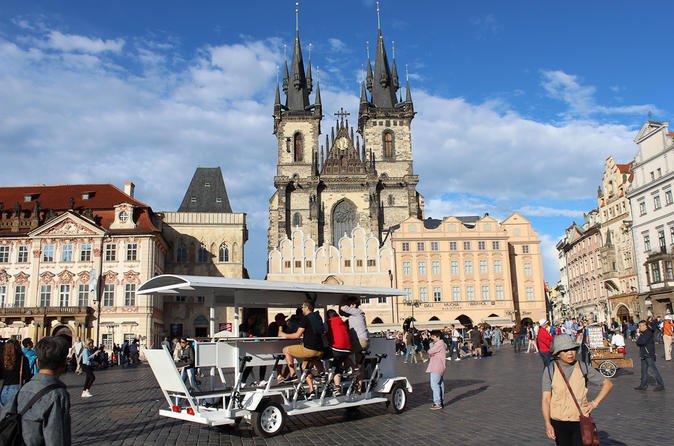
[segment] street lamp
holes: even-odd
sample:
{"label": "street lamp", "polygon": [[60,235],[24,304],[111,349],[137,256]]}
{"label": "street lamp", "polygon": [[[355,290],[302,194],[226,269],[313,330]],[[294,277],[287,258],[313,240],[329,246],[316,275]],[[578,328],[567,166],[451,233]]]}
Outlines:
{"label": "street lamp", "polygon": [[417,300],[406,299],[404,303],[408,306],[411,306],[411,317],[413,322],[414,320],[414,309],[416,306],[416,308],[420,307],[421,303],[421,301]]}

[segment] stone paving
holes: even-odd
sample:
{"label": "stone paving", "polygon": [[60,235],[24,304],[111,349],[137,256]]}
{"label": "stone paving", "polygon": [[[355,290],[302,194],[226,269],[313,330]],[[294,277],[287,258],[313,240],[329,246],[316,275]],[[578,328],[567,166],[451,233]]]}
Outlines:
{"label": "stone paving", "polygon": [[[515,354],[509,345],[489,358],[448,363],[445,379],[447,407],[440,411],[429,411],[431,396],[424,364],[403,364],[399,356],[395,358],[397,371],[411,380],[415,390],[409,397],[408,410],[398,415],[387,414],[383,405],[365,406],[355,418],[347,419],[343,411],[325,412],[310,415],[291,417],[286,430],[282,435],[268,439],[256,437],[245,422],[238,428],[207,428],[197,424],[177,421],[158,416],[158,409],[167,405],[149,368],[143,365],[132,369],[115,368],[97,372],[97,379],[92,388],[93,398],[80,399],[82,378],[69,373],[64,379],[71,392],[73,440],[74,445],[106,444],[123,445],[296,445],[354,445],[383,446],[416,444],[427,445],[461,444],[466,445],[553,445],[552,441],[547,440],[540,411],[540,376],[542,364],[537,354]],[[614,379],[614,390],[594,414],[603,445],[619,445],[668,444],[674,436],[674,364],[658,359],[658,365],[667,387],[666,392],[638,392],[632,389],[639,383],[639,365],[634,345],[630,343],[628,353],[635,361],[635,369],[622,369]]]}

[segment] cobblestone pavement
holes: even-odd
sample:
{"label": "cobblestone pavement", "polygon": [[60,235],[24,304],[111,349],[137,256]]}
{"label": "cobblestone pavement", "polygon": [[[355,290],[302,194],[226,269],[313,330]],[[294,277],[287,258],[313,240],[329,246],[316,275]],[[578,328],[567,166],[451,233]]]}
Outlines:
{"label": "cobblestone pavement", "polygon": [[[158,416],[158,410],[166,404],[148,366],[142,366],[132,369],[111,369],[98,372],[92,390],[94,398],[80,399],[82,378],[69,373],[64,379],[71,393],[73,438],[75,445],[104,444],[127,445],[256,445],[260,444],[283,445],[291,444],[326,445],[434,445],[451,444],[474,445],[553,445],[546,437],[540,410],[540,375],[543,365],[537,354],[515,354],[509,345],[490,358],[449,362],[445,376],[447,407],[440,411],[430,411],[431,392],[424,372],[425,364],[403,364],[400,357],[396,357],[397,371],[410,379],[414,387],[406,411],[398,415],[387,414],[383,405],[365,406],[354,419],[346,419],[343,411],[325,412],[311,415],[291,417],[285,434],[269,439],[255,437],[245,421],[240,428],[208,428],[192,423],[176,421]],[[635,361],[635,368],[620,370],[614,381],[614,391],[594,414],[603,445],[642,445],[645,439],[649,444],[669,444],[674,436],[674,364],[658,359],[658,365],[667,387],[666,392],[639,392],[632,389],[639,383],[639,365],[634,345],[628,345],[630,355]]]}

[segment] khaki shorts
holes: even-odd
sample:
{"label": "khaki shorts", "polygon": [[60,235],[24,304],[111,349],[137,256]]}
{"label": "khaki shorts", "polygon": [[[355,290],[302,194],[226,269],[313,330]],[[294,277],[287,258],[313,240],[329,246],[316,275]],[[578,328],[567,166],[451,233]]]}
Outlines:
{"label": "khaki shorts", "polygon": [[300,344],[296,344],[288,347],[288,353],[294,357],[300,359],[307,359],[318,358],[322,357],[323,353],[319,351],[309,349]]}

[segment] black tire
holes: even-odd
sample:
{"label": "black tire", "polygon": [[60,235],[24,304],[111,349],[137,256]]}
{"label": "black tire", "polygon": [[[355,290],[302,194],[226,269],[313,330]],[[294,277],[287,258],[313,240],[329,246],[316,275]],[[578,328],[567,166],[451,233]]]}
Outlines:
{"label": "black tire", "polygon": [[276,435],[282,431],[287,422],[287,415],[281,404],[271,401],[267,401],[260,404],[255,412],[251,413],[251,424],[256,435],[263,437],[271,437]]}
{"label": "black tire", "polygon": [[388,396],[388,403],[387,410],[391,413],[397,414],[401,413],[405,410],[407,403],[408,398],[408,394],[404,384],[400,382],[396,382],[392,387],[390,392]]}

